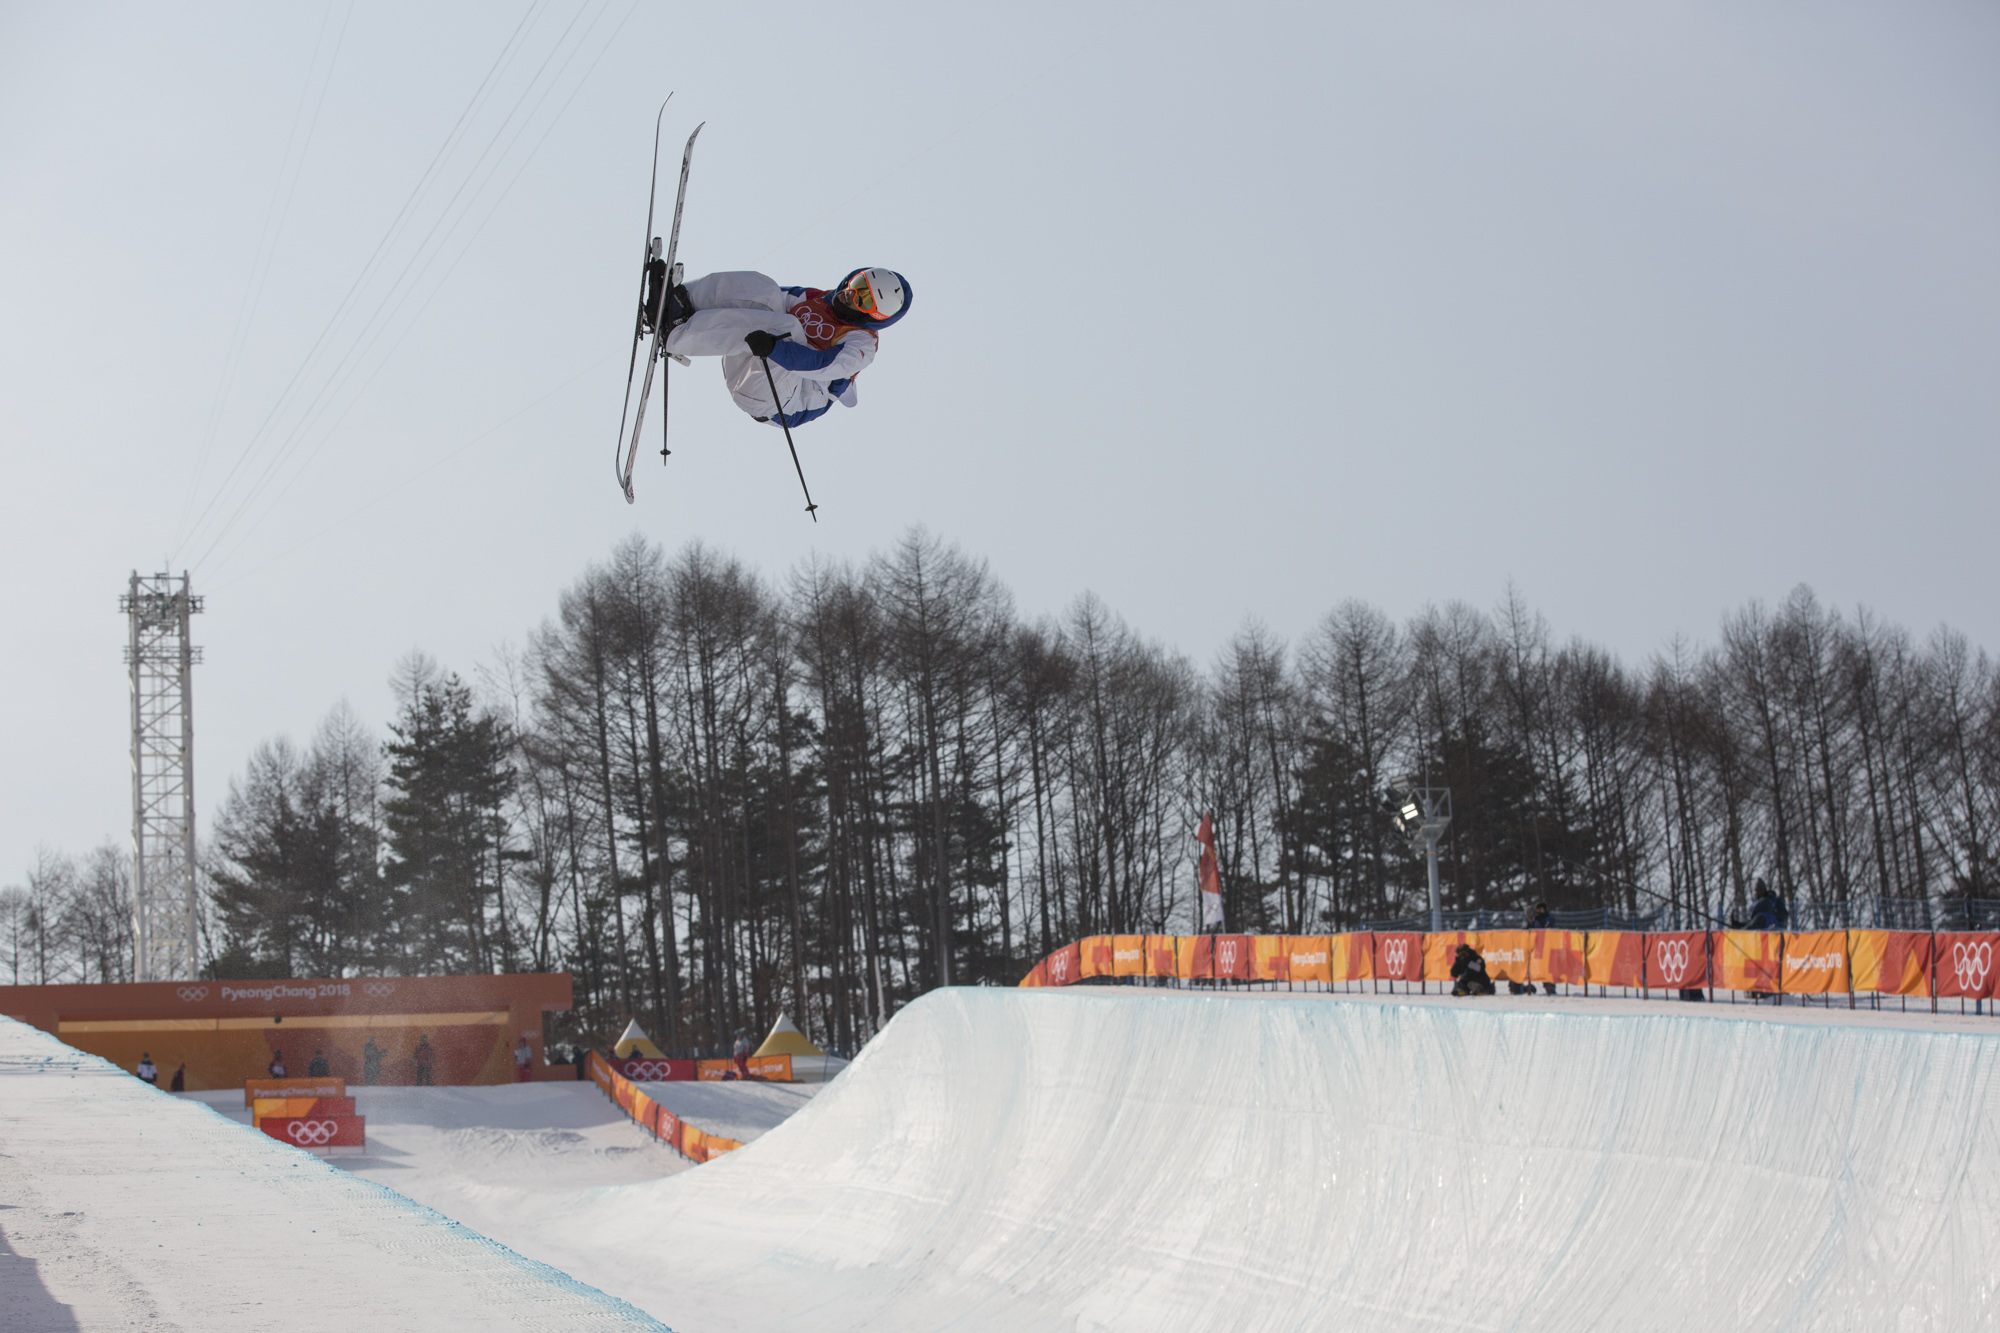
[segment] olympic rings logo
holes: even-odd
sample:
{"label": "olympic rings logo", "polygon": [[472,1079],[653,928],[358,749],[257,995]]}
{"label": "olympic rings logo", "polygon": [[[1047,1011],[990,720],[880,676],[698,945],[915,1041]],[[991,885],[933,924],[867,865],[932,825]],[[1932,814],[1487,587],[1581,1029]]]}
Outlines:
{"label": "olympic rings logo", "polygon": [[294,1120],[287,1128],[287,1135],[299,1146],[321,1146],[327,1144],[338,1133],[338,1126],[332,1120]]}
{"label": "olympic rings logo", "polygon": [[799,321],[810,343],[822,343],[831,338],[838,332],[840,327],[807,302],[801,301],[789,312]]}
{"label": "olympic rings logo", "polygon": [[641,1081],[665,1081],[671,1077],[671,1065],[667,1062],[658,1062],[647,1060],[637,1060],[626,1063],[624,1077],[630,1080]]}
{"label": "olympic rings logo", "polygon": [[1976,991],[1982,987],[1992,965],[1992,945],[1988,942],[1973,944],[1960,942],[1953,945],[1953,970],[1962,991]]}
{"label": "olympic rings logo", "polygon": [[1404,972],[1408,956],[1408,940],[1399,937],[1385,941],[1382,946],[1382,954],[1386,969],[1392,977],[1399,976]]}
{"label": "olympic rings logo", "polygon": [[395,987],[393,982],[383,981],[371,981],[363,983],[363,991],[365,995],[373,997],[385,997],[391,995],[394,991]]}
{"label": "olympic rings logo", "polygon": [[1685,980],[1689,961],[1689,941],[1683,940],[1661,940],[1656,945],[1656,957],[1663,980],[1671,984],[1677,984]]}
{"label": "olympic rings logo", "polygon": [[1218,955],[1219,965],[1224,968],[1233,968],[1235,964],[1238,946],[1235,940],[1230,939],[1219,942]]}
{"label": "olympic rings logo", "polygon": [[185,985],[178,988],[178,997],[185,1002],[195,1002],[205,999],[210,991],[206,985]]}
{"label": "olympic rings logo", "polygon": [[1059,985],[1066,979],[1068,967],[1069,955],[1065,953],[1058,953],[1050,960],[1049,977]]}

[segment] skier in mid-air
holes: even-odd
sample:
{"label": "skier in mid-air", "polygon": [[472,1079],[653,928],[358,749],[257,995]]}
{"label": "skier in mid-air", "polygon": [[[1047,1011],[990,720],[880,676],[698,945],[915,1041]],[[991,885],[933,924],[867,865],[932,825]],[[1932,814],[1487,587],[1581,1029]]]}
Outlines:
{"label": "skier in mid-air", "polygon": [[[907,314],[911,297],[908,281],[892,270],[871,267],[851,271],[833,290],[781,286],[763,274],[745,271],[718,272],[685,284],[676,255],[694,143],[702,127],[699,123],[686,142],[666,243],[654,232],[660,141],[666,106],[663,101],[656,123],[640,300],[620,422],[616,475],[627,504],[636,502],[633,473],[651,389],[658,371],[662,389],[661,456],[666,458],[665,358],[722,357],[724,380],[736,404],[755,420],[782,428],[810,517],[818,517],[790,430],[828,412],[833,402],[856,406],[855,378],[879,350],[879,332]],[[649,345],[643,377],[636,378],[640,349]]]}
{"label": "skier in mid-air", "polygon": [[762,273],[742,271],[713,273],[661,293],[657,286],[665,277],[663,264],[650,270],[642,311],[643,332],[652,333],[650,314],[657,310],[666,327],[665,351],[676,356],[721,356],[725,382],[735,403],[756,420],[795,428],[824,414],[834,402],[856,406],[855,376],[873,360],[879,347],[879,331],[899,321],[910,310],[911,290],[903,276],[885,268],[857,268],[834,288],[782,287]]}

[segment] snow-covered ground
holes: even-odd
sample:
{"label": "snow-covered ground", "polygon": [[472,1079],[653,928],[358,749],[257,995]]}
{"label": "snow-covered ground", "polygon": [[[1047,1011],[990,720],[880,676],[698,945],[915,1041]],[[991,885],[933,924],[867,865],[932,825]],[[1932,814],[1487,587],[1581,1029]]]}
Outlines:
{"label": "snow-covered ground", "polygon": [[638,1084],[650,1098],[680,1118],[703,1130],[748,1144],[789,1118],[827,1085],[821,1083],[767,1084],[752,1082],[677,1082]]}
{"label": "snow-covered ground", "polygon": [[560,1201],[541,1215],[554,1261],[691,1333],[737,1330],[1302,1329],[1960,1329],[2000,1324],[2000,1119],[2000,1027],[1990,1017],[1589,999],[1238,995],[1081,988],[1063,991],[944,990],[911,1005],[809,1106],[741,1151],[671,1179]]}
{"label": "snow-covered ground", "polygon": [[[396,1191],[532,1258],[556,1263],[568,1253],[551,1245],[543,1220],[549,1211],[612,1188],[659,1180],[694,1167],[630,1121],[592,1082],[547,1082],[480,1087],[392,1088],[349,1087],[359,1113],[367,1119],[367,1152],[332,1158],[335,1166]],[[750,1141],[806,1103],[822,1085],[764,1085],[753,1083],[644,1084],[650,1095],[703,1130]],[[251,1121],[239,1091],[182,1094],[246,1125]]]}
{"label": "snow-covered ground", "polygon": [[[21,1165],[80,1129],[44,1122],[73,1114],[74,1093],[19,1105],[14,1085],[56,1087],[52,1073],[6,1080],[0,1182],[0,1236],[39,1267],[0,1254],[0,1312],[40,1309],[9,1291],[100,1301],[106,1320],[24,1327],[117,1327],[210,1298],[266,1319],[302,1291],[381,1292],[381,1309],[427,1311],[435,1294],[455,1301],[449,1314],[403,1325],[351,1318],[344,1327],[456,1327],[468,1286],[487,1297],[524,1280],[542,1300],[588,1296],[527,1262],[379,1192],[339,1200],[381,1181],[686,1333],[744,1330],[1293,1329],[1950,1329],[2000,1326],[2000,1119],[2000,1023],[1990,1016],[1567,997],[1425,997],[1074,988],[1066,991],[944,990],[910,1005],[831,1085],[649,1084],[647,1092],[701,1127],[754,1142],[698,1169],[652,1143],[589,1084],[356,1091],[372,1147],[329,1168],[221,1122],[162,1121],[160,1105],[207,1116],[104,1069],[105,1117],[86,1117],[112,1159],[111,1177]],[[172,1162],[228,1129],[228,1152],[134,1183],[159,1134]],[[631,1315],[588,1304],[588,1317],[534,1316],[563,1329]],[[135,1209],[161,1192],[210,1201],[204,1209]],[[303,1228],[315,1239],[282,1270],[267,1258]],[[228,1222],[220,1247],[189,1230]],[[509,1327],[526,1308],[466,1326]],[[330,1216],[337,1240],[319,1241],[313,1223]]]}
{"label": "snow-covered ground", "polygon": [[0,1327],[15,1333],[135,1328],[260,1333],[355,1333],[361,1330],[659,1329],[655,1320],[393,1193],[215,1114],[201,1104],[149,1088],[119,1069],[13,1020],[0,1018]]}

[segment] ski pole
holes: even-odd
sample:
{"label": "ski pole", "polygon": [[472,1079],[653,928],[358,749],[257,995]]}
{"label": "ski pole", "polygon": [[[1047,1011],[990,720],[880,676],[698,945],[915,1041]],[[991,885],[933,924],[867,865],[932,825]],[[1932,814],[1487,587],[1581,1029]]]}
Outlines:
{"label": "ski pole", "polygon": [[810,495],[785,418],[781,400],[776,389],[774,377],[767,356],[759,356],[763,364],[774,403],[774,413],[783,431],[807,501],[806,510],[817,523],[816,505],[811,499]]}

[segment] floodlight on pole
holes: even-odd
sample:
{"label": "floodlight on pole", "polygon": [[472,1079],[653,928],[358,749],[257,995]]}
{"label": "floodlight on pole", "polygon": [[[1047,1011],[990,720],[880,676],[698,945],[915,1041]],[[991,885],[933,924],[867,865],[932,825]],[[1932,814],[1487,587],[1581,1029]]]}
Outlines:
{"label": "floodlight on pole", "polygon": [[1438,844],[1452,819],[1451,791],[1444,787],[1418,787],[1403,780],[1391,784],[1382,804],[1389,813],[1396,831],[1416,849],[1420,847],[1426,858],[1432,933],[1443,930],[1438,864]]}

